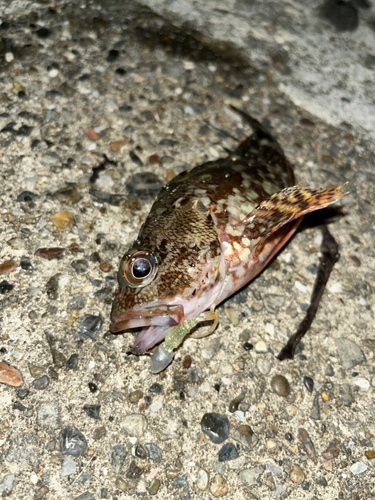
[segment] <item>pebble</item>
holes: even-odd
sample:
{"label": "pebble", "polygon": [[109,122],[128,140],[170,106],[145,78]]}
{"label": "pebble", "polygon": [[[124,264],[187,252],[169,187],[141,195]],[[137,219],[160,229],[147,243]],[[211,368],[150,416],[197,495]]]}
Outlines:
{"label": "pebble", "polygon": [[149,389],[149,392],[155,394],[161,394],[163,391],[163,387],[162,385],[158,383],[155,383],[151,385]]}
{"label": "pebble", "polygon": [[32,271],[34,268],[29,258],[24,256],[22,256],[20,262],[21,268],[24,270],[28,271]]}
{"label": "pebble", "polygon": [[305,429],[299,427],[297,435],[302,444],[302,446],[306,453],[307,454],[315,461],[316,461],[316,452],[313,444],[310,437]]}
{"label": "pebble", "polygon": [[13,260],[8,260],[10,261],[6,261],[1,264],[0,265],[0,275],[2,274],[4,275],[9,273],[18,267],[15,261]]}
{"label": "pebble", "polygon": [[82,274],[86,272],[88,269],[89,268],[89,264],[87,260],[83,259],[76,259],[78,260],[74,260],[71,262],[71,266],[75,269],[78,274]]}
{"label": "pebble", "polygon": [[152,413],[156,413],[162,409],[163,405],[162,401],[154,401],[150,406],[150,410]]}
{"label": "pebble", "polygon": [[126,431],[128,435],[135,437],[142,437],[147,429],[147,420],[145,416],[141,414],[131,414],[126,416],[124,420],[120,424],[122,428]]}
{"label": "pebble", "polygon": [[64,250],[66,250],[63,248],[41,248],[37,250],[36,250],[34,254],[36,256],[38,256],[47,259],[47,260],[58,259],[62,258]]}
{"label": "pebble", "polygon": [[295,465],[292,470],[290,474],[291,481],[296,484],[302,484],[305,478],[305,475],[303,470],[300,466],[296,465]]}
{"label": "pebble", "polygon": [[349,339],[344,337],[340,337],[335,339],[335,344],[344,369],[349,370],[365,361],[365,357],[360,347],[354,342]]}
{"label": "pebble", "polygon": [[54,348],[51,348],[51,353],[53,361],[54,364],[56,368],[61,368],[64,366],[66,366],[67,361],[63,353]]}
{"label": "pebble", "polygon": [[37,423],[40,428],[46,429],[55,430],[59,428],[61,424],[60,409],[58,402],[53,401],[49,401],[41,404],[37,408]]}
{"label": "pebble", "polygon": [[6,497],[10,495],[12,491],[14,486],[15,476],[14,474],[6,474],[0,482],[0,496],[2,497]]}
{"label": "pebble", "polygon": [[263,301],[265,309],[271,314],[275,314],[279,312],[280,309],[283,305],[285,301],[285,297],[286,296],[273,294],[263,295]]}
{"label": "pebble", "polygon": [[266,466],[266,469],[274,475],[278,475],[282,474],[282,470],[273,463],[272,462],[268,462]]}
{"label": "pebble", "polygon": [[333,367],[329,364],[328,364],[325,371],[325,375],[330,377],[334,376],[334,372]]}
{"label": "pebble", "polygon": [[234,460],[239,456],[237,449],[234,445],[233,443],[227,443],[219,450],[218,457],[219,462],[223,462],[227,461]]}
{"label": "pebble", "polygon": [[207,489],[209,481],[209,476],[208,472],[204,469],[199,469],[197,477],[197,486],[199,490],[203,491]]}
{"label": "pebble", "polygon": [[156,445],[152,443],[147,443],[145,446],[146,450],[147,449],[149,457],[152,461],[156,463],[160,463],[162,460],[162,454],[160,448]]}
{"label": "pebble", "polygon": [[370,387],[370,382],[366,379],[362,377],[358,377],[355,382],[355,385],[365,390],[368,390]]}
{"label": "pebble", "polygon": [[128,486],[126,481],[121,477],[117,477],[115,483],[116,488],[118,488],[123,491],[127,491],[128,490]]}
{"label": "pebble", "polygon": [[95,500],[95,498],[90,492],[86,491],[74,499],[75,500]]}
{"label": "pebble", "polygon": [[130,403],[134,404],[138,402],[139,400],[143,398],[143,392],[140,390],[134,390],[136,391],[132,391],[128,396],[128,399]]}
{"label": "pebble", "polygon": [[366,472],[368,468],[368,466],[361,461],[359,461],[355,463],[350,467],[350,471],[351,471],[353,475],[357,475]]}
{"label": "pebble", "polygon": [[265,376],[269,374],[271,370],[271,363],[264,357],[259,357],[256,362],[256,366],[258,370],[261,374]]}
{"label": "pebble", "polygon": [[319,420],[320,418],[320,408],[319,401],[320,399],[319,394],[316,394],[314,398],[313,403],[312,409],[310,415],[311,418],[315,420]]}
{"label": "pebble", "polygon": [[238,395],[230,402],[229,407],[229,412],[233,413],[237,411],[239,407],[239,405],[243,400],[245,396],[245,392],[242,392]]}
{"label": "pebble", "polygon": [[243,424],[236,429],[236,430],[233,435],[233,439],[237,441],[243,445],[244,446],[251,449],[255,444],[257,440],[252,429],[249,425]]}
{"label": "pebble", "polygon": [[329,443],[329,444],[326,450],[322,452],[322,455],[326,460],[330,460],[338,456],[340,449],[340,445],[338,440],[334,440]]}
{"label": "pebble", "polygon": [[309,393],[312,393],[314,388],[314,382],[312,378],[308,376],[304,376],[303,381],[304,385]]}
{"label": "pebble", "polygon": [[285,397],[290,393],[290,387],[289,383],[285,377],[281,375],[275,375],[271,380],[271,387],[274,393],[280,396]]}
{"label": "pebble", "polygon": [[79,357],[78,354],[72,354],[69,358],[66,364],[67,369],[76,370],[78,369],[78,361]]}
{"label": "pebble", "polygon": [[239,476],[242,482],[244,482],[247,486],[251,486],[255,484],[257,484],[258,477],[263,473],[264,469],[260,466],[257,466],[249,469],[245,469],[240,472]]}
{"label": "pebble", "polygon": [[322,476],[317,478],[316,477],[315,482],[316,484],[323,487],[327,487],[328,485],[327,480],[323,477]]}
{"label": "pebble", "polygon": [[370,460],[375,459],[375,451],[373,450],[366,450],[365,454],[368,459]]}
{"label": "pebble", "polygon": [[69,212],[58,212],[50,217],[51,222],[52,222],[57,229],[61,230],[65,229],[69,226],[71,226],[74,224],[74,220]]}
{"label": "pebble", "polygon": [[105,427],[103,426],[96,428],[93,433],[93,439],[95,440],[99,440],[104,437],[107,433],[107,431]]}
{"label": "pebble", "polygon": [[215,497],[220,497],[225,495],[228,491],[228,487],[225,480],[221,475],[217,474],[213,477],[210,487],[210,490],[211,494]]}
{"label": "pebble", "polygon": [[192,361],[191,357],[190,355],[186,355],[183,361],[183,367],[187,369],[189,369],[191,365]]}
{"label": "pebble", "polygon": [[77,465],[75,461],[71,458],[69,456],[65,456],[64,459],[61,473],[61,477],[64,477],[69,476],[75,473],[76,471]]}
{"label": "pebble", "polygon": [[81,198],[81,194],[79,192],[76,187],[70,186],[66,186],[54,192],[53,197],[55,199],[62,203],[74,203],[78,202]]}
{"label": "pebble", "polygon": [[1,282],[0,283],[0,294],[4,294],[8,293],[13,290],[14,286],[14,285],[9,283],[8,281],[4,280]]}
{"label": "pebble", "polygon": [[144,460],[145,459],[149,456],[148,455],[146,448],[143,445],[139,444],[138,443],[135,449],[135,456]]}
{"label": "pebble", "polygon": [[100,414],[101,405],[98,405],[84,404],[83,409],[87,415],[91,418],[98,420],[101,420],[100,416],[99,412]]}
{"label": "pebble", "polygon": [[135,479],[141,476],[144,471],[144,469],[138,466],[137,465],[135,461],[133,460],[130,464],[130,465],[127,472],[126,477],[130,479]]}
{"label": "pebble", "polygon": [[212,442],[216,444],[220,444],[228,438],[230,430],[230,424],[228,418],[224,415],[213,412],[204,414],[201,421],[201,429],[209,438]]}
{"label": "pebble", "polygon": [[164,184],[162,180],[158,176],[152,172],[141,172],[131,175],[126,181],[125,186],[128,192],[133,195],[144,201],[155,198]]}
{"label": "pebble", "polygon": [[47,388],[49,384],[50,380],[48,376],[46,375],[44,375],[38,378],[33,381],[32,386],[37,390],[43,390]]}
{"label": "pebble", "polygon": [[65,426],[61,431],[59,437],[59,444],[60,452],[65,455],[71,455],[77,457],[87,448],[87,442],[85,437],[79,430],[72,426]]}
{"label": "pebble", "polygon": [[23,381],[20,371],[3,361],[0,361],[0,383],[14,387],[18,387],[22,385]]}
{"label": "pebble", "polygon": [[91,393],[95,393],[98,389],[97,385],[94,383],[93,382],[89,382],[88,385],[89,389]]}
{"label": "pebble", "polygon": [[340,387],[338,392],[341,399],[344,405],[348,407],[354,402],[354,399],[352,394],[350,385],[348,384],[342,384],[342,386]]}
{"label": "pebble", "polygon": [[120,444],[115,446],[110,450],[109,455],[109,460],[111,464],[112,468],[114,474],[118,475],[119,474],[121,470],[128,452],[124,445]]}
{"label": "pebble", "polygon": [[50,278],[47,282],[46,285],[45,290],[49,299],[52,300],[56,300],[58,297],[59,282],[60,274],[58,273]]}
{"label": "pebble", "polygon": [[262,339],[255,344],[255,351],[258,353],[264,353],[268,352],[268,349],[266,344]]}
{"label": "pebble", "polygon": [[89,314],[85,314],[78,326],[79,334],[84,337],[89,338],[95,340],[100,331],[103,323],[103,318],[100,316]]}
{"label": "pebble", "polygon": [[161,483],[160,479],[154,478],[150,483],[147,489],[150,495],[156,495],[160,487]]}

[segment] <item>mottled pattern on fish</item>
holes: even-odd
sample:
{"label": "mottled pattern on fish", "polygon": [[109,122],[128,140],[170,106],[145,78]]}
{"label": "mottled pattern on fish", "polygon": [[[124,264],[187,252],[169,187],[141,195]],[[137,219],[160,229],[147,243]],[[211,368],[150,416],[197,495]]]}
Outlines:
{"label": "mottled pattern on fish", "polygon": [[[305,213],[322,208],[333,202],[343,194],[336,189],[310,191],[296,186],[293,171],[280,146],[260,125],[256,120],[250,119],[255,129],[254,133],[239,145],[235,151],[225,158],[203,164],[174,178],[160,193],[152,208],[136,241],[123,257],[119,273],[120,290],[113,304],[111,330],[115,332],[140,326],[144,327],[135,343],[135,351],[142,352],[164,338],[172,327],[215,306],[248,282],[258,273],[293,234]],[[149,283],[144,284],[130,275],[133,263],[139,258],[147,258],[148,253],[156,259],[155,275]]]}

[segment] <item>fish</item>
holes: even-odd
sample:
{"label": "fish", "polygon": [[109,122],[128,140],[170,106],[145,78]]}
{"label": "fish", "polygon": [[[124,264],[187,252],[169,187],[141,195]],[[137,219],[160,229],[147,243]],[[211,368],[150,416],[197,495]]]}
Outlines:
{"label": "fish", "polygon": [[276,139],[254,118],[242,110],[231,108],[251,125],[254,132],[224,158],[206,162],[179,174],[160,191],[136,239],[125,252],[121,260],[118,273],[119,288],[112,304],[110,332],[115,333],[140,329],[130,352],[141,355],[158,344],[151,357],[151,372],[157,373],[165,369],[171,362],[178,347],[189,334],[197,338],[210,334],[217,327],[218,319],[214,308],[244,286],[260,273],[295,233],[304,215],[326,207],[342,197],[341,186],[325,189],[305,189],[296,183],[293,168]]}

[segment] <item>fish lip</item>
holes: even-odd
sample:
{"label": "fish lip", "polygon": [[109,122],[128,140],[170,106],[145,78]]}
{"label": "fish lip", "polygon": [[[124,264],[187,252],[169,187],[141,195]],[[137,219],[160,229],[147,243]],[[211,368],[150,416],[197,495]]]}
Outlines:
{"label": "fish lip", "polygon": [[131,310],[116,316],[112,316],[112,320],[110,326],[110,331],[113,333],[118,333],[122,331],[140,327],[160,326],[163,327],[173,327],[183,322],[184,318],[184,307],[180,304],[175,305],[161,305],[135,310]]}

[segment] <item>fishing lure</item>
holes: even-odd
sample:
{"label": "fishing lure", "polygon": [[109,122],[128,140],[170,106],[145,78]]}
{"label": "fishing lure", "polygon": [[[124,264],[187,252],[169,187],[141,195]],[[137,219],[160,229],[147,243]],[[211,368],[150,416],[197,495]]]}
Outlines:
{"label": "fishing lure", "polygon": [[214,322],[196,336],[209,335],[217,325],[216,306],[245,285],[258,274],[293,235],[305,214],[325,207],[346,194],[339,191],[342,186],[329,189],[309,190],[296,185],[292,167],[276,140],[267,132],[259,122],[240,110],[234,109],[251,124],[254,132],[225,158],[205,163],[178,175],[161,190],[136,240],[122,257],[118,274],[119,288],[112,306],[110,330],[114,333],[141,327],[131,351],[138,355],[159,344],[151,359],[151,369],[154,374],[162,371],[173,359],[174,351],[188,334],[202,322]]}

